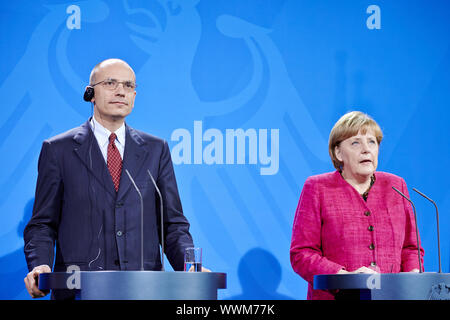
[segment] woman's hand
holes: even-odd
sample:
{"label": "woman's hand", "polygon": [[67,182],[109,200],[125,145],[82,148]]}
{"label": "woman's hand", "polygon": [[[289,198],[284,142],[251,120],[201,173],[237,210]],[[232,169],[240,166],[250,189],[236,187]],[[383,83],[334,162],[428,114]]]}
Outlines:
{"label": "woman's hand", "polygon": [[361,267],[351,273],[356,273],[373,274],[378,272],[374,270],[364,266],[362,267]]}
{"label": "woman's hand", "polygon": [[374,270],[364,266],[350,272],[344,269],[339,270],[337,273],[338,274],[349,274],[347,273],[356,274],[362,273],[367,274],[373,274],[378,272]]}

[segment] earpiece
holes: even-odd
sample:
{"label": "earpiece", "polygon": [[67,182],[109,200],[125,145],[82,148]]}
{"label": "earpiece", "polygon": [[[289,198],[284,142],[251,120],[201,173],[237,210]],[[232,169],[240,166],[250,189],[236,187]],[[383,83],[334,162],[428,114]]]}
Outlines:
{"label": "earpiece", "polygon": [[94,88],[92,86],[88,86],[86,89],[83,97],[85,101],[90,102],[91,102],[91,101],[94,96]]}

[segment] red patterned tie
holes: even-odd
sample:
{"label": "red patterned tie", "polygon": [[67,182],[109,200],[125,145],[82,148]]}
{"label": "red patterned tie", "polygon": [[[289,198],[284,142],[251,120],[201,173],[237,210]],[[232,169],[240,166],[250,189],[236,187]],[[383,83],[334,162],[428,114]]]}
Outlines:
{"label": "red patterned tie", "polygon": [[122,168],[122,160],[119,152],[114,142],[116,138],[116,134],[112,133],[109,138],[109,143],[107,151],[107,166],[111,175],[115,188],[116,192],[117,192],[119,188],[121,172]]}

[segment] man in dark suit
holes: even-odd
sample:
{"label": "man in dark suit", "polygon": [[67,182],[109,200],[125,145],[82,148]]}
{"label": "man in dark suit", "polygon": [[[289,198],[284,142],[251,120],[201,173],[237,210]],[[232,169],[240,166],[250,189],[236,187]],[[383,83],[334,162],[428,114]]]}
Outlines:
{"label": "man in dark suit", "polygon": [[[139,196],[126,172],[128,170],[142,194],[144,210],[144,270],[161,270],[159,198],[147,170],[151,172],[163,198],[165,253],[175,271],[184,270],[184,248],[194,246],[189,230],[189,223],[183,214],[168,144],[163,140],[132,128],[125,123],[125,119],[133,109],[136,94],[135,75],[131,67],[124,61],[117,59],[108,59],[98,64],[91,73],[90,84],[86,89],[85,100],[92,101],[94,108],[94,116],[81,126],[44,141],[39,160],[35,202],[32,217],[24,232],[24,251],[30,272],[24,280],[31,297],[41,297],[47,294],[38,289],[36,279],[40,272],[50,272],[54,261],[54,271],[66,271],[68,266],[77,265],[82,271],[109,270],[139,270],[141,266],[141,205]],[[53,298],[69,297],[65,294],[54,291]],[[56,257],[53,251],[56,243]]]}

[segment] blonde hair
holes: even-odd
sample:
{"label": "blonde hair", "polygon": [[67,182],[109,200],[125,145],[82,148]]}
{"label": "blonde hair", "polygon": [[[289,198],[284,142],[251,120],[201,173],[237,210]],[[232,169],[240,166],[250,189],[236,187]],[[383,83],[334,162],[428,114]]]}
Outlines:
{"label": "blonde hair", "polygon": [[342,141],[356,135],[360,132],[364,135],[368,130],[372,131],[376,138],[378,144],[379,146],[383,138],[383,134],[381,129],[377,123],[368,115],[359,111],[353,111],[345,114],[336,122],[330,133],[329,140],[329,154],[335,168],[339,170],[342,168],[342,163],[336,158],[335,149]]}

